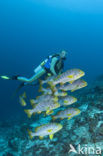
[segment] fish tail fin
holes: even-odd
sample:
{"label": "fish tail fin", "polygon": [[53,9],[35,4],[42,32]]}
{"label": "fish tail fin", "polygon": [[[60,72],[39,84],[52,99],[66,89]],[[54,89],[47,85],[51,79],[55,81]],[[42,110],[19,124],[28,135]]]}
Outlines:
{"label": "fish tail fin", "polygon": [[50,87],[50,88],[54,94],[56,92],[56,88],[52,81],[49,81],[48,83]]}
{"label": "fish tail fin", "polygon": [[27,129],[29,137],[32,141],[33,138],[32,133],[32,131],[31,131],[28,129]]}
{"label": "fish tail fin", "polygon": [[32,99],[30,101],[31,106],[34,108],[35,108],[36,100]]}
{"label": "fish tail fin", "polygon": [[26,99],[27,97],[26,92],[24,92],[22,96]]}
{"label": "fish tail fin", "polygon": [[26,109],[23,111],[27,114],[28,118],[31,118],[32,114],[30,109],[26,110],[28,109]]}

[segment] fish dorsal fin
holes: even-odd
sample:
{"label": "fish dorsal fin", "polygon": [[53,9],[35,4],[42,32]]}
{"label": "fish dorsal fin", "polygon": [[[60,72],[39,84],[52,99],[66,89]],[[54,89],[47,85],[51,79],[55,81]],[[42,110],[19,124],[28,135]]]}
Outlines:
{"label": "fish dorsal fin", "polygon": [[52,140],[54,135],[52,134],[50,135],[49,136],[50,140]]}
{"label": "fish dorsal fin", "polygon": [[41,128],[45,126],[45,124],[44,124],[40,126],[35,128],[35,132],[39,131]]}

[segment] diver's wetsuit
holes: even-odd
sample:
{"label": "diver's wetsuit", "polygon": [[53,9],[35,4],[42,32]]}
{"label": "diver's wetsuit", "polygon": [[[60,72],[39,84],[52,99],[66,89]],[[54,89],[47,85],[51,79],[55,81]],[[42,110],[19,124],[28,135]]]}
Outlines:
{"label": "diver's wetsuit", "polygon": [[48,76],[61,74],[63,70],[64,64],[64,59],[60,58],[60,55],[58,54],[54,54],[56,55],[51,55],[45,60],[34,70],[35,74],[30,78],[28,78],[19,76],[18,75],[16,79],[28,84],[33,82],[42,76],[42,75],[47,74]]}

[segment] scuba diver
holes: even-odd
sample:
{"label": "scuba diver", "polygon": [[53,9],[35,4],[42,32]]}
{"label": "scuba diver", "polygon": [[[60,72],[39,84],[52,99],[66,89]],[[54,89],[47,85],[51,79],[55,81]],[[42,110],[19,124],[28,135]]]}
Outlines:
{"label": "scuba diver", "polygon": [[62,51],[62,52],[52,55],[48,56],[35,70],[34,68],[34,74],[33,76],[29,78],[23,77],[18,75],[10,77],[6,76],[0,76],[3,79],[13,80],[17,80],[22,82],[19,88],[19,89],[24,86],[27,85],[32,85],[37,80],[42,76],[44,75],[49,76],[58,75],[62,73],[63,71],[64,63],[64,59],[65,61],[67,53],[66,51]]}

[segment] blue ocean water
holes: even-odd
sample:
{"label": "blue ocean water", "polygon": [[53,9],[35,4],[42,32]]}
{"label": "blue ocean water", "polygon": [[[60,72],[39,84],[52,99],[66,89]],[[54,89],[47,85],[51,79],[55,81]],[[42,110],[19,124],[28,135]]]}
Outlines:
{"label": "blue ocean water", "polygon": [[[82,69],[86,74],[84,79],[90,84],[99,76],[103,74],[103,4],[102,0],[69,0],[48,0],[40,1],[34,0],[1,0],[0,3],[0,75],[20,75],[30,77],[33,73],[34,68],[40,64],[48,55],[60,52],[62,50],[66,50],[68,53],[67,59],[65,62],[65,69],[78,68]],[[9,119],[14,118],[21,115],[25,117],[23,110],[18,101],[18,97],[12,98],[14,92],[20,83],[15,81],[8,81],[0,79],[0,119],[1,121]],[[36,95],[36,87],[31,87],[29,86],[21,91],[25,90],[28,92],[28,96]]]}

